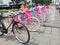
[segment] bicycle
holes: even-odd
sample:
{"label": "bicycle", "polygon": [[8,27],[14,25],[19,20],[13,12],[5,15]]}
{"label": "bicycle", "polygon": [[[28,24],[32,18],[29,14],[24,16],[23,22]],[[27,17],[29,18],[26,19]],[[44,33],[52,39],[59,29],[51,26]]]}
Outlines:
{"label": "bicycle", "polygon": [[[29,42],[30,38],[30,34],[26,26],[23,24],[15,20],[14,17],[18,15],[12,16],[8,16],[4,17],[1,13],[0,18],[0,36],[1,36],[8,33],[8,30],[11,25],[12,25],[12,28],[11,33],[12,31],[14,35],[18,42],[23,43],[21,44],[25,44]],[[7,19],[5,18],[12,18],[13,20],[12,21],[6,29],[4,22],[3,24],[3,20]]]}
{"label": "bicycle", "polygon": [[39,10],[38,14],[34,13],[37,11],[33,12],[36,17],[38,18],[41,23],[46,22],[48,19],[49,12],[48,14],[49,10],[49,6],[39,6]]}
{"label": "bicycle", "polygon": [[[20,15],[18,17],[21,22],[24,22],[24,24],[28,29],[30,31],[37,31],[38,30],[40,26],[40,22],[39,22],[38,18],[35,17],[31,15],[27,18],[24,16],[24,13],[17,14]],[[22,18],[21,17],[20,19],[21,15],[23,15]]]}
{"label": "bicycle", "polygon": [[[22,13],[20,12],[13,12],[12,16],[13,15],[18,15],[17,17],[18,19],[15,18],[15,19],[20,21],[22,23],[27,27],[29,31],[37,31],[39,29],[40,25],[40,21],[38,20],[39,19],[31,15],[27,17],[29,18],[26,18],[23,12]],[[10,23],[12,21],[10,18]],[[17,13],[18,14],[16,14],[16,13]],[[22,17],[21,18],[21,16],[22,16]]]}

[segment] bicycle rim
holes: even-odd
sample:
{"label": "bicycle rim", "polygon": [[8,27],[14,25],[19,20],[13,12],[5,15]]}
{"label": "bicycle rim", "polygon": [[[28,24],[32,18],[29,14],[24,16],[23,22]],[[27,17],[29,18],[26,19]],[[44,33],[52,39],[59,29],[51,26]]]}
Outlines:
{"label": "bicycle rim", "polygon": [[38,18],[34,17],[32,17],[28,18],[25,22],[25,26],[26,25],[29,31],[37,31],[39,29],[40,25],[40,20],[39,22]]}
{"label": "bicycle rim", "polygon": [[[14,25],[13,29],[14,30],[13,33],[19,43],[19,42],[23,44],[25,44],[28,43],[30,39],[30,35],[28,29],[26,28],[27,27],[20,23],[17,23],[17,25],[16,24]],[[18,26],[17,26],[18,25]]]}

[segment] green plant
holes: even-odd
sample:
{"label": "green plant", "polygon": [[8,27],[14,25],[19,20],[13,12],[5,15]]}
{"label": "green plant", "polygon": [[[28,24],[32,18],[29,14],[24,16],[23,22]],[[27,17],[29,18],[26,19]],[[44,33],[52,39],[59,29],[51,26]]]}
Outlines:
{"label": "green plant", "polygon": [[47,4],[49,4],[53,1],[51,0],[35,0],[35,3]]}

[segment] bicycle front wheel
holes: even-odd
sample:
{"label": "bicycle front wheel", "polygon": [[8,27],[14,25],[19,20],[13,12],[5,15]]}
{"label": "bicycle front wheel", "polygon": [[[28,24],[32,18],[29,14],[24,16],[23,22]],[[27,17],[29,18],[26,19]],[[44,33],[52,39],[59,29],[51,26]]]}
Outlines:
{"label": "bicycle front wheel", "polygon": [[39,22],[38,18],[34,17],[31,17],[25,20],[25,24],[29,31],[37,31],[39,29],[40,25],[40,20]]}
{"label": "bicycle front wheel", "polygon": [[4,35],[3,31],[2,33],[3,29],[3,25],[0,21],[0,36]]}
{"label": "bicycle front wheel", "polygon": [[30,38],[30,34],[28,30],[25,25],[21,24],[22,23],[18,23],[14,25],[12,29],[13,29],[13,33],[17,40],[19,42],[23,44],[25,44],[29,42]]}

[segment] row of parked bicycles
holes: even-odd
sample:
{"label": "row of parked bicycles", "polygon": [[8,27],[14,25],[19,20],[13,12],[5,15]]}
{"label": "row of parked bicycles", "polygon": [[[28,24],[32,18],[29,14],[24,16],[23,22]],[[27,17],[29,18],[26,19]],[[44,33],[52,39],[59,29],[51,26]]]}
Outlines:
{"label": "row of parked bicycles", "polygon": [[[25,44],[28,43],[30,39],[30,35],[29,31],[37,31],[40,27],[41,24],[43,24],[43,22],[47,21],[50,8],[50,5],[46,6],[42,6],[42,8],[39,8],[39,12],[37,15],[35,10],[35,12],[31,11],[30,12],[29,10],[30,14],[29,16],[25,15],[25,12],[20,12],[16,11],[14,12],[10,12],[7,14],[6,15],[8,16],[5,16],[2,12],[0,15],[0,36],[1,36],[8,33],[8,30],[11,30],[11,33],[12,31],[14,35],[18,42],[23,43],[21,44]],[[10,23],[8,27],[7,25],[5,26],[6,23],[4,24],[5,19],[9,20],[9,24]],[[13,26],[11,27],[13,28],[9,29],[11,25]],[[38,8],[36,9],[38,10]],[[7,27],[6,28],[6,26],[7,26]],[[37,12],[38,12],[38,11],[37,11]]]}

